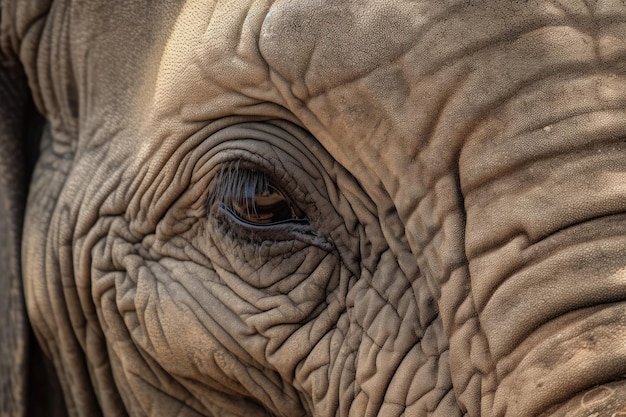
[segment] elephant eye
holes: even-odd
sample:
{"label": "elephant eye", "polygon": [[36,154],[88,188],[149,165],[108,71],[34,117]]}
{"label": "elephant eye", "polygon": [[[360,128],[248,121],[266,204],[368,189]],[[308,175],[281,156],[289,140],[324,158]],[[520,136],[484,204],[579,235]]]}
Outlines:
{"label": "elephant eye", "polygon": [[255,226],[270,225],[287,222],[306,222],[304,215],[290,200],[280,188],[275,185],[268,175],[263,172],[252,169],[239,167],[238,163],[226,165],[218,174],[215,180],[215,187],[209,195],[208,205],[212,208],[216,203],[231,216],[240,221]]}

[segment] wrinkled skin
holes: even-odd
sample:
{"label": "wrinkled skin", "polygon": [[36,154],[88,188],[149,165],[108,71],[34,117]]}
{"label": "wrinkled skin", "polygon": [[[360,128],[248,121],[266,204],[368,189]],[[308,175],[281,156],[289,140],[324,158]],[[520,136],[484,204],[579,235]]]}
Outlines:
{"label": "wrinkled skin", "polygon": [[[71,416],[592,416],[626,416],[626,112],[626,6],[619,0],[348,2],[324,1],[127,1],[3,1],[2,6],[3,66],[20,66],[46,124],[28,195],[22,241],[22,271],[28,316],[41,347],[54,365],[66,407]],[[215,191],[229,187],[223,167],[235,165],[267,176],[301,219],[253,225]],[[14,403],[15,415],[27,414],[28,395],[21,392]]]}

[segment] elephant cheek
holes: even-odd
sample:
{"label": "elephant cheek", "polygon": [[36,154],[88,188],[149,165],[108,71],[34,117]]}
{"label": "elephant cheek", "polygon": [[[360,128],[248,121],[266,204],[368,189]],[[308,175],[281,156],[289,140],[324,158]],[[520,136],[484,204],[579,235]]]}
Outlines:
{"label": "elephant cheek", "polygon": [[[383,416],[422,415],[427,409],[437,415],[460,416],[460,411],[454,397],[448,364],[448,341],[444,333],[441,321],[436,312],[433,299],[410,254],[403,247],[398,253],[386,247],[381,255],[378,267],[362,271],[362,275],[347,290],[345,311],[338,319],[335,327],[322,338],[296,370],[295,386],[310,394],[313,412],[317,416],[341,415],[352,416],[377,415]],[[398,258],[407,261],[398,266]]]}
{"label": "elephant cheek", "polygon": [[[252,335],[244,322],[224,303],[224,299],[233,300],[233,295],[228,287],[221,284],[214,271],[194,269],[187,270],[184,277],[161,266],[152,265],[149,271],[139,272],[137,279],[137,289],[132,305],[136,312],[136,325],[131,328],[133,339],[151,373],[170,384],[163,390],[173,396],[183,396],[183,402],[194,398],[192,407],[208,415],[222,407],[235,415],[259,415],[278,414],[280,410],[262,405],[263,401],[279,405],[289,411],[284,415],[300,415],[304,413],[297,394],[291,387],[285,386],[276,373],[264,368],[251,354],[252,346],[261,345],[259,335]],[[148,383],[158,386],[163,384],[148,379]],[[198,283],[198,276],[203,276],[202,284]]]}

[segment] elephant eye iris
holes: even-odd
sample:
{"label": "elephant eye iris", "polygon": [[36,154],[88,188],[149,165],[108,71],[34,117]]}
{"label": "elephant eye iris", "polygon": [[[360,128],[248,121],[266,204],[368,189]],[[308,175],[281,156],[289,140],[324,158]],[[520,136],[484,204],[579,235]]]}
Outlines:
{"label": "elephant eye iris", "polygon": [[209,197],[209,206],[219,203],[229,214],[241,221],[254,225],[269,225],[283,222],[304,220],[304,215],[285,195],[281,190],[276,187],[265,173],[235,165],[222,168],[216,179],[216,185]]}
{"label": "elephant eye iris", "polygon": [[251,198],[247,197],[238,201],[232,202],[234,212],[240,217],[252,223],[263,224],[269,224],[298,218],[281,192],[271,187],[260,192],[256,192]]}

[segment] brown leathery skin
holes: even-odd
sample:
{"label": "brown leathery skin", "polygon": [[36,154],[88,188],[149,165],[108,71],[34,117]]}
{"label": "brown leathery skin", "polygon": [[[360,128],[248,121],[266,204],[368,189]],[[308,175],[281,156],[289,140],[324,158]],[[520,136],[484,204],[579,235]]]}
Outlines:
{"label": "brown leathery skin", "polygon": [[[28,316],[43,349],[53,360],[71,416],[245,416],[523,416],[620,415],[626,408],[625,292],[626,286],[625,196],[626,8],[621,1],[484,1],[352,2],[240,1],[116,2],[55,0],[43,15],[38,1],[18,12],[16,22],[45,22],[44,26],[2,22],[3,51],[23,64],[36,103],[49,122],[29,192],[22,255]],[[224,188],[223,167],[236,165],[263,173],[307,219],[259,226],[211,193]]]}

